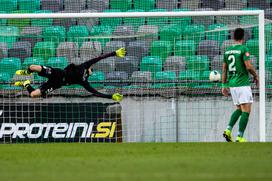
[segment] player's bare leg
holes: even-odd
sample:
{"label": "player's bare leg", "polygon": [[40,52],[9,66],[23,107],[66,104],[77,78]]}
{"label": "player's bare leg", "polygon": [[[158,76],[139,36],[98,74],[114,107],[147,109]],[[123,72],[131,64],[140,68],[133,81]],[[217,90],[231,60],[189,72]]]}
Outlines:
{"label": "player's bare leg", "polygon": [[232,134],[230,133],[232,133],[232,129],[233,127],[236,123],[240,117],[242,113],[241,106],[239,105],[235,106],[238,108],[233,112],[228,125],[227,129],[224,131],[223,136],[224,138],[225,136],[226,141],[229,142],[233,142]]}
{"label": "player's bare leg", "polygon": [[35,90],[30,93],[30,97],[35,98],[41,97],[41,90],[39,89],[37,89]]}
{"label": "player's bare leg", "polygon": [[239,124],[238,136],[237,137],[236,142],[246,142],[246,139],[243,137],[248,121],[251,110],[251,103],[245,103],[247,104],[242,104],[241,107],[242,112],[241,117]]}
{"label": "player's bare leg", "polygon": [[30,75],[34,72],[37,72],[38,73],[42,71],[42,67],[39,65],[30,65],[27,70],[18,70],[16,71],[16,75]]}

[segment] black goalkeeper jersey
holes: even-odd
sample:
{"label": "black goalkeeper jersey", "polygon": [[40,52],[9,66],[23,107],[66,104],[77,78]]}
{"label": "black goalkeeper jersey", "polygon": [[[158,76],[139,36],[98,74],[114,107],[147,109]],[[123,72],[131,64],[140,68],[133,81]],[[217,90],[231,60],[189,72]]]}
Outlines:
{"label": "black goalkeeper jersey", "polygon": [[82,86],[88,91],[92,93],[96,96],[106,98],[112,98],[112,95],[103,94],[91,87],[88,81],[89,75],[89,70],[88,70],[91,66],[99,61],[99,60],[113,56],[117,55],[116,54],[115,52],[110,52],[112,53],[104,54],[96,58],[90,60],[79,65],[71,64],[70,64],[64,69],[64,73],[63,82],[65,85],[78,84]]}

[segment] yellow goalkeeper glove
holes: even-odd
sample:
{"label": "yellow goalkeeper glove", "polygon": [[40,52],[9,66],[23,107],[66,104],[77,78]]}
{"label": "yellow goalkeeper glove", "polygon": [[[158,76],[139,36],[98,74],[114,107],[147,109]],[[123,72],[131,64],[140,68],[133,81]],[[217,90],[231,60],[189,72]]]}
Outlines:
{"label": "yellow goalkeeper glove", "polygon": [[124,96],[118,93],[116,93],[112,95],[112,99],[117,102],[118,102],[122,101],[123,97]]}
{"label": "yellow goalkeeper glove", "polygon": [[119,57],[123,58],[126,54],[126,52],[125,48],[118,48],[120,49],[116,50],[116,56]]}

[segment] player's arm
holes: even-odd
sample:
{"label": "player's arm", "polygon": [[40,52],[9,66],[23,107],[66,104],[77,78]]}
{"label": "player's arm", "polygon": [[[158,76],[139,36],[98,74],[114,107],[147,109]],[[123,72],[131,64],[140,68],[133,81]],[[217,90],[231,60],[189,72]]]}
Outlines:
{"label": "player's arm", "polygon": [[222,68],[222,93],[224,96],[228,96],[229,92],[227,86],[227,64],[228,63],[224,62]]}
{"label": "player's arm", "polygon": [[125,48],[121,48],[113,52],[101,55],[101,56],[94,58],[88,61],[83,63],[84,68],[88,69],[90,67],[94,64],[103,59],[114,56],[121,57],[121,58],[125,56],[126,52]]}
{"label": "player's arm", "polygon": [[252,61],[246,60],[248,61],[244,61],[245,66],[249,73],[253,76],[255,84],[258,86],[259,84],[259,79],[255,69],[251,62]]}
{"label": "player's arm", "polygon": [[258,86],[259,86],[259,79],[255,69],[250,60],[250,55],[249,50],[246,46],[245,51],[243,57],[244,63],[246,68],[249,73],[253,76],[255,84]]}
{"label": "player's arm", "polygon": [[106,98],[110,99],[114,99],[112,100],[119,102],[123,99],[123,96],[120,94],[116,93],[112,95],[108,94],[104,94],[100,92],[97,91],[97,90],[90,86],[88,82],[85,83],[81,85],[87,90],[87,91],[92,93],[94,95],[98,97]]}

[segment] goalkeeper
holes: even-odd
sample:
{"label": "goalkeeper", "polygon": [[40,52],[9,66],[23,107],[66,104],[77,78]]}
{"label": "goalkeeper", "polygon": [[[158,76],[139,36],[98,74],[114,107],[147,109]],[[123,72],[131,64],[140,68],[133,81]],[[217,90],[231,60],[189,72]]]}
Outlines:
{"label": "goalkeeper", "polygon": [[96,58],[90,60],[79,65],[70,64],[64,69],[55,68],[47,66],[35,65],[30,65],[27,70],[17,70],[15,75],[30,75],[34,72],[37,72],[39,76],[48,78],[48,81],[42,84],[38,89],[34,89],[30,84],[30,80],[21,81],[15,82],[15,86],[20,86],[26,88],[30,95],[30,97],[36,98],[39,97],[45,97],[48,93],[60,88],[63,86],[66,86],[74,84],[78,84],[85,88],[88,91],[92,93],[97,97],[108,98],[118,102],[122,100],[123,96],[118,93],[111,95],[104,94],[99,92],[88,84],[88,78],[92,73],[92,65],[103,59],[113,56],[124,57],[126,53],[125,48],[121,48],[117,50],[117,51],[102,55]]}

